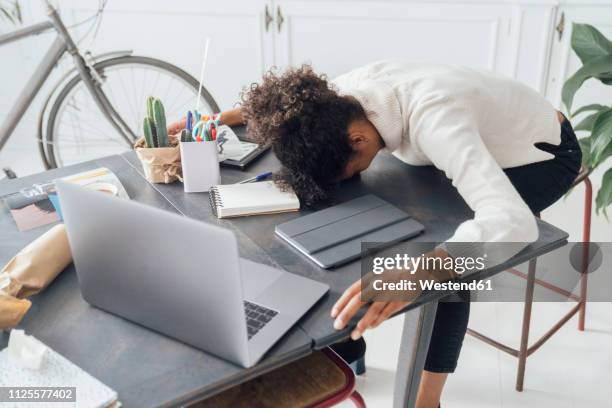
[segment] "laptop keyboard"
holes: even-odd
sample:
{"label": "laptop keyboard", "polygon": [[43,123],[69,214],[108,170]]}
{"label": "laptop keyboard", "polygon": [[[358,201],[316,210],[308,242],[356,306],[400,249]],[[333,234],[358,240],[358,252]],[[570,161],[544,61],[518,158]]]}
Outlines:
{"label": "laptop keyboard", "polygon": [[256,334],[269,322],[279,313],[275,311],[248,301],[244,301],[244,307],[247,326],[249,340]]}

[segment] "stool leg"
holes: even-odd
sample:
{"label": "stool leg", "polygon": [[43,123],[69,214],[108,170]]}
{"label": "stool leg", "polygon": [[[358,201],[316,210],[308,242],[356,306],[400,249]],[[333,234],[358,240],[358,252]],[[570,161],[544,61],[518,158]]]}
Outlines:
{"label": "stool leg", "polygon": [[585,187],[584,217],[583,228],[583,245],[587,246],[583,253],[582,272],[580,282],[580,304],[578,324],[578,330],[584,331],[585,323],[587,288],[588,262],[589,257],[588,250],[590,243],[591,216],[592,214],[592,185],[588,177],[584,179]]}
{"label": "stool leg", "polygon": [[349,398],[354,404],[357,408],[366,408],[366,405],[364,400],[362,396],[356,391],[354,391],[349,397]]}
{"label": "stool leg", "polygon": [[365,361],[365,355],[364,355],[350,364],[350,366],[353,370],[356,376],[357,375],[361,375],[365,374],[366,370]]}
{"label": "stool leg", "polygon": [[529,260],[528,268],[528,272],[525,296],[525,300],[521,336],[520,347],[518,357],[518,365],[516,385],[516,391],[523,392],[524,377],[527,356],[529,336],[531,313],[532,309],[535,281],[535,277],[537,258]]}

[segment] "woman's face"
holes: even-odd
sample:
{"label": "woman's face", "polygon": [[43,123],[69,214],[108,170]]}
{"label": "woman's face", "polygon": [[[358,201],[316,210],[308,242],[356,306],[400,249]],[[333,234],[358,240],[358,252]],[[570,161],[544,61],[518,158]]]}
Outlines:
{"label": "woman's face", "polygon": [[342,179],[347,179],[367,169],[378,152],[384,147],[384,143],[378,132],[372,123],[366,119],[361,119],[350,122],[348,130],[351,146],[353,149],[353,154],[346,167]]}

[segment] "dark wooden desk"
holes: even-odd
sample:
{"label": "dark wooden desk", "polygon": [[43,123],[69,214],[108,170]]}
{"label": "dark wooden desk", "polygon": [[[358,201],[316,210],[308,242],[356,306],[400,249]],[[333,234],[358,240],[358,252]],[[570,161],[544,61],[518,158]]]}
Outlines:
{"label": "dark wooden desk", "polygon": [[[130,152],[70,168],[0,183],[0,195],[65,174],[102,166],[108,167],[115,172],[124,184],[132,199],[180,213],[188,217],[223,226],[234,231],[239,241],[241,256],[329,284],[331,290],[269,354],[257,367],[246,370],[87,306],[78,293],[74,271],[70,268],[42,294],[34,298],[34,306],[21,326],[118,391],[125,406],[173,405],[204,398],[268,370],[289,362],[310,352],[348,337],[351,330],[335,331],[329,316],[331,306],[346,287],[360,277],[360,262],[355,262],[330,271],[322,270],[274,236],[274,225],[300,215],[291,213],[221,220],[213,216],[205,193],[184,194],[181,183],[166,185],[150,185],[141,176],[141,167],[134,153]],[[390,156],[380,156],[362,176],[343,183],[338,194],[338,202],[369,193],[375,194],[412,214],[426,226],[426,233],[417,238],[424,242],[441,242],[450,236],[459,223],[471,217],[472,213],[443,174],[433,168],[409,166]],[[407,311],[396,380],[395,406],[405,407],[413,404],[432,328],[438,299],[447,293],[432,293],[410,306]],[[567,233],[540,221],[540,239],[505,264],[469,277],[474,280],[493,274],[566,244]],[[0,218],[1,263],[5,261],[27,243],[42,233],[44,229],[23,233],[17,233],[9,214],[3,213]],[[278,165],[274,157],[270,153],[244,172],[223,168],[222,183],[232,183],[264,171],[276,169]],[[7,335],[0,339],[0,348],[6,344]]]}
{"label": "dark wooden desk", "polygon": [[[309,354],[312,349],[312,341],[301,328],[296,327],[275,346],[262,362],[255,367],[246,370],[220,359],[90,306],[81,298],[74,269],[72,264],[42,293],[32,298],[33,306],[19,326],[118,392],[120,401],[127,407],[174,406],[198,400]],[[0,183],[0,196],[40,182],[45,182],[57,177],[103,166],[108,167],[117,174],[132,199],[170,211],[178,211],[165,198],[148,183],[119,155],[93,162]],[[0,217],[0,265],[2,265],[24,246],[50,228],[44,227],[25,232],[18,232],[11,216],[3,205]],[[248,238],[237,234],[242,255],[260,261],[260,252]],[[6,347],[9,335],[0,331],[0,348]]]}

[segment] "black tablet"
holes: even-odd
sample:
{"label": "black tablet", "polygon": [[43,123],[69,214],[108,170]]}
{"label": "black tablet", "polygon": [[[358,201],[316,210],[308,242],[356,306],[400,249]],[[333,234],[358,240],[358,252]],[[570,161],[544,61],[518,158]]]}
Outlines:
{"label": "black tablet", "polygon": [[269,150],[269,146],[260,146],[251,139],[250,139],[246,133],[246,126],[238,126],[236,127],[232,127],[232,129],[242,143],[243,151],[241,155],[226,159],[220,163],[223,166],[237,168],[243,170],[249,165]]}

